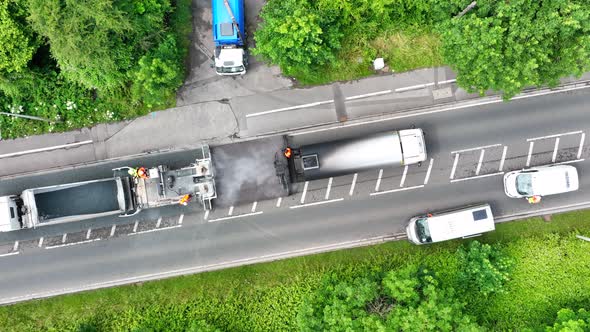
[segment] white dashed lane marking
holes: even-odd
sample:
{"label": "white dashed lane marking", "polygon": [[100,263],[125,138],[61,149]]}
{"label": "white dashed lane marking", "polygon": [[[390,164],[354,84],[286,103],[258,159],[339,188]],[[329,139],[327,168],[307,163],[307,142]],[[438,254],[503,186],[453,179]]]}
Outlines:
{"label": "white dashed lane marking", "polygon": [[379,172],[377,181],[375,186],[375,190],[373,191],[378,192],[380,187],[381,181],[383,174],[383,169],[380,169]]}
{"label": "white dashed lane marking", "polygon": [[534,146],[534,141],[530,141],[529,146],[528,154],[527,156],[526,167],[529,167],[531,162],[532,154]]}
{"label": "white dashed lane marking", "polygon": [[352,183],[349,191],[349,196],[352,196],[354,192],[355,187],[358,175],[358,173],[355,173],[353,177]]}

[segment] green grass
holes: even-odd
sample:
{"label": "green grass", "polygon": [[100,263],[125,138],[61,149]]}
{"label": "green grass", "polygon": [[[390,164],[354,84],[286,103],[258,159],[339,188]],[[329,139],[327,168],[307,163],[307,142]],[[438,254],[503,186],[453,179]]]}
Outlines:
{"label": "green grass", "polygon": [[323,67],[313,72],[294,72],[294,78],[302,85],[311,85],[324,84],[336,81],[345,81],[358,79],[376,74],[371,61],[378,57],[383,57],[386,65],[394,72],[400,72],[442,65],[443,61],[440,52],[440,42],[438,35],[428,30],[411,27],[405,30],[391,29],[385,30],[372,40],[367,40],[362,36],[351,36],[344,40],[336,62],[331,65]]}
{"label": "green grass", "polygon": [[[297,258],[139,284],[87,292],[28,302],[0,308],[0,325],[3,331],[60,331],[77,330],[80,326],[95,327],[101,330],[130,330],[144,326],[165,326],[166,330],[182,331],[192,321],[203,319],[222,330],[241,331],[271,331],[294,330],[296,312],[303,296],[312,292],[327,272],[347,277],[362,274],[369,270],[385,271],[411,263],[420,263],[435,268],[444,282],[452,283],[458,266],[453,254],[462,241],[453,241],[433,246],[415,246],[405,241],[398,241],[376,246],[346,250]],[[496,231],[479,238],[480,242],[500,242],[516,262],[511,281],[505,286],[508,292],[485,299],[471,299],[466,311],[479,318],[481,324],[500,330],[509,329],[519,330],[525,327],[536,327],[551,322],[560,307],[590,307],[590,243],[574,238],[573,233],[590,234],[590,210],[554,216],[552,222],[545,222],[538,218],[498,225]]]}

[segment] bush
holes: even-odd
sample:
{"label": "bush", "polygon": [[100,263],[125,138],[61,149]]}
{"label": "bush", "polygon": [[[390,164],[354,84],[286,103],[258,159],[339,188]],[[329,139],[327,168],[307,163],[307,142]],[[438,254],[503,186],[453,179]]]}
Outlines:
{"label": "bush", "polygon": [[183,73],[182,62],[178,50],[174,36],[168,35],[164,41],[151,53],[142,57],[139,61],[137,70],[132,75],[133,86],[132,91],[133,99],[137,102],[142,102],[149,108],[156,106],[167,105],[170,96],[175,94],[177,88],[181,86],[183,82]]}
{"label": "bush", "polygon": [[325,280],[318,290],[304,299],[297,317],[299,331],[317,331],[321,330],[342,331],[429,331],[480,330],[473,318],[463,313],[464,305],[456,299],[454,291],[450,288],[441,286],[437,278],[430,270],[410,265],[404,268],[387,272],[384,278],[358,278],[351,281],[341,281],[333,277]]}
{"label": "bush", "polygon": [[330,15],[326,15],[315,8],[306,0],[286,0],[269,2],[263,9],[260,16],[263,20],[261,27],[255,32],[256,47],[252,52],[261,56],[271,62],[279,65],[287,75],[298,69],[310,70],[316,66],[328,64],[335,60],[335,51],[340,48],[340,41],[343,35],[340,29],[340,23]]}
{"label": "bush", "polygon": [[502,253],[498,245],[483,244],[477,241],[471,241],[466,249],[463,245],[455,252],[458,257],[458,263],[461,268],[459,274],[459,283],[466,286],[469,291],[473,291],[484,296],[503,291],[503,286],[509,279],[509,269],[513,264],[511,260]]}

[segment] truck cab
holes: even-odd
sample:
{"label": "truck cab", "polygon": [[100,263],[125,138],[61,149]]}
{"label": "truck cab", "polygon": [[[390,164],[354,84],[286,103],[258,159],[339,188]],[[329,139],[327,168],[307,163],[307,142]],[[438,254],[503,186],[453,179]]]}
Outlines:
{"label": "truck cab", "polygon": [[422,129],[417,128],[415,129],[400,130],[399,133],[403,158],[403,165],[408,165],[421,163],[427,159],[426,147],[425,145],[424,134]]}
{"label": "truck cab", "polygon": [[0,232],[6,232],[16,230],[22,229],[22,217],[18,208],[17,197],[9,196],[0,197]]}
{"label": "truck cab", "polygon": [[243,48],[228,48],[216,47],[215,57],[214,59],[215,65],[215,69],[217,74],[222,76],[231,75],[243,75],[246,73],[247,55]]}

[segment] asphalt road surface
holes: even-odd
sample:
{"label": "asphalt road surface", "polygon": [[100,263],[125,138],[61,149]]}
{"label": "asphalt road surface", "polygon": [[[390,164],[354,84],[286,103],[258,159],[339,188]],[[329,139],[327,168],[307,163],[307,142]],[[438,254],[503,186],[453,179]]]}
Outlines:
{"label": "asphalt road surface", "polygon": [[[590,204],[590,167],[587,135],[590,131],[590,89],[442,112],[411,116],[401,116],[396,119],[333,130],[315,130],[287,138],[294,145],[363,135],[383,130],[404,129],[413,125],[425,129],[429,158],[423,165],[379,170],[296,184],[290,196],[220,208],[206,213],[195,207],[173,207],[143,212],[132,219],[109,218],[10,233],[0,234],[0,302],[5,303],[75,291],[201,271],[347,246],[369,239],[402,234],[409,218],[417,214],[482,202],[489,202],[497,219],[505,219],[531,212],[541,213],[554,208],[583,207]],[[530,205],[523,199],[510,199],[503,193],[502,174],[511,170],[554,163],[566,163],[577,166],[580,176],[580,188],[578,192],[544,198],[540,204]],[[103,166],[99,169],[79,169],[75,175],[58,173],[40,178],[19,178],[3,184],[1,194],[17,192],[33,183],[99,178],[109,173],[111,167]],[[181,163],[192,159],[189,151],[151,157],[150,162],[169,161]]]}

